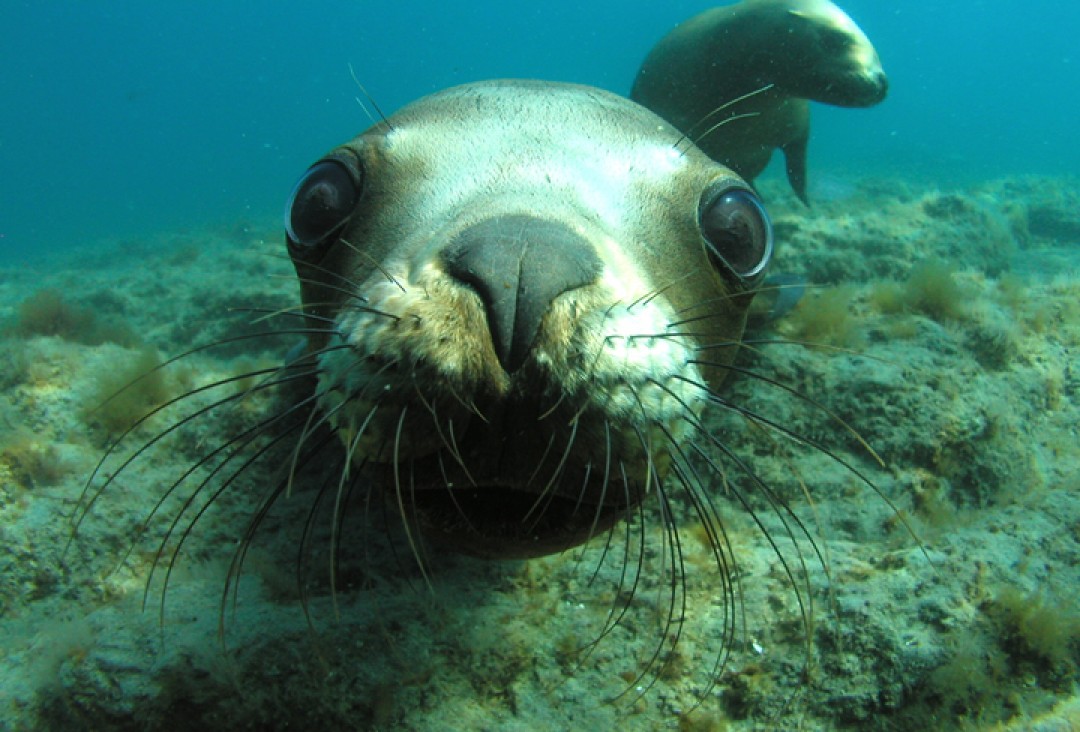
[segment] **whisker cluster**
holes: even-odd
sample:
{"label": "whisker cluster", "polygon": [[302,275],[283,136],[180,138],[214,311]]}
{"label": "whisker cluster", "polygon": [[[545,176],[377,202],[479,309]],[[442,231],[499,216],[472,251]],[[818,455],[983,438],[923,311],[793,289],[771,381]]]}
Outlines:
{"label": "whisker cluster", "polygon": [[[420,510],[421,501],[445,500],[444,519],[477,534],[477,515],[466,506],[484,491],[468,435],[470,422],[486,424],[501,417],[489,405],[453,388],[438,392],[398,360],[356,355],[333,316],[312,313],[306,308],[243,309],[263,324],[305,318],[305,325],[234,336],[188,350],[161,363],[158,370],[252,338],[310,337],[325,345],[287,357],[282,364],[212,378],[148,411],[110,444],[87,480],[72,518],[72,535],[135,468],[185,433],[213,432],[214,422],[226,424],[157,495],[119,564],[130,563],[140,543],[155,536],[143,593],[144,608],[158,587],[160,623],[165,623],[166,596],[178,562],[198,526],[225,496],[240,493],[254,502],[225,572],[217,626],[224,644],[230,607],[235,609],[245,562],[261,529],[281,499],[300,492],[310,493],[296,544],[295,579],[302,612],[313,635],[318,631],[310,606],[314,591],[328,594],[334,615],[339,616],[338,595],[351,590],[341,573],[341,556],[354,551],[371,563],[372,523],[381,523],[390,552],[420,580],[417,589],[438,595],[436,569]],[[699,704],[709,698],[749,639],[740,560],[724,514],[735,504],[755,525],[792,590],[805,639],[804,671],[812,670],[815,609],[814,564],[830,579],[826,550],[794,507],[757,471],[715,424],[717,415],[734,416],[751,431],[822,454],[875,493],[904,518],[863,469],[835,449],[719,392],[700,373],[711,371],[750,380],[817,411],[848,434],[876,466],[885,463],[855,429],[820,400],[750,365],[723,356],[738,347],[757,359],[770,347],[804,347],[802,343],[769,338],[733,339],[713,327],[709,312],[688,308],[676,313],[661,331],[599,338],[601,351],[618,339],[664,341],[687,345],[686,373],[624,385],[633,406],[628,424],[606,415],[597,421],[589,404],[567,389],[549,394],[535,406],[535,423],[557,424],[526,471],[530,498],[516,511],[514,530],[524,536],[542,533],[546,521],[574,520],[581,524],[585,547],[571,554],[577,583],[605,600],[590,635],[578,645],[573,668],[588,663],[602,643],[655,613],[656,632],[638,648],[638,662],[618,699],[636,700],[667,678],[685,639],[710,645],[710,660],[693,674],[686,690]],[[709,629],[695,626],[710,615],[698,606],[698,572],[720,617]],[[351,294],[345,309],[394,322],[400,319]],[[434,445],[430,456],[416,454],[415,423],[425,424]],[[597,375],[602,353],[583,354],[590,387],[604,388]],[[658,397],[677,408],[678,419],[658,418],[649,405]],[[433,490],[417,478],[426,459],[442,480]],[[644,307],[677,282],[640,295],[627,308]],[[571,465],[586,439],[594,456],[579,469]],[[259,493],[251,494],[251,477],[273,475]],[[346,520],[360,508],[361,532],[347,531]],[[313,568],[322,561],[326,582],[320,589]],[[257,413],[234,424],[234,417],[252,405]],[[331,357],[344,357],[348,366],[326,367]],[[356,283],[342,277],[341,291],[355,290]],[[324,398],[337,390],[345,395],[335,403]],[[655,601],[642,600],[653,589]]]}

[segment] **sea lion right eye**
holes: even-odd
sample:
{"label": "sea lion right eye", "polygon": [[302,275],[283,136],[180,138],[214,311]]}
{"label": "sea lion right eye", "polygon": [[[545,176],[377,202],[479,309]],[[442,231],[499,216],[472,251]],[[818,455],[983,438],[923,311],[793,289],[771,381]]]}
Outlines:
{"label": "sea lion right eye", "polygon": [[331,158],[317,163],[308,170],[296,185],[289,200],[286,213],[286,232],[291,243],[307,248],[313,247],[325,241],[345,224],[351,216],[360,198],[359,174],[355,176],[342,160]]}
{"label": "sea lion right eye", "polygon": [[825,52],[838,55],[844,54],[853,45],[852,38],[846,30],[837,28],[822,28],[819,35],[818,42],[821,49]]}
{"label": "sea lion right eye", "polygon": [[733,275],[739,284],[751,288],[763,275],[771,259],[773,248],[773,234],[770,220],[760,200],[754,192],[742,187],[725,186],[718,189],[710,188],[704,193],[699,209],[699,224],[707,255],[711,263],[722,273]]}

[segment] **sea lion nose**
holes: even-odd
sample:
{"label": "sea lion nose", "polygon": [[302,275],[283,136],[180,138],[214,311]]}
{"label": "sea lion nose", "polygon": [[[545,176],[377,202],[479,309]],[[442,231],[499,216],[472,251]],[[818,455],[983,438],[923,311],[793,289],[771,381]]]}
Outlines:
{"label": "sea lion nose", "polygon": [[442,253],[443,264],[446,272],[478,293],[485,306],[494,347],[501,364],[508,373],[513,373],[523,364],[533,345],[542,319],[554,299],[561,294],[594,282],[602,270],[601,262],[590,243],[562,223],[525,215],[508,215],[488,219],[471,226],[454,238]]}
{"label": "sea lion nose", "polygon": [[879,90],[879,100],[884,99],[887,93],[889,86],[888,78],[883,70],[879,68],[875,70],[872,76],[874,84]]}

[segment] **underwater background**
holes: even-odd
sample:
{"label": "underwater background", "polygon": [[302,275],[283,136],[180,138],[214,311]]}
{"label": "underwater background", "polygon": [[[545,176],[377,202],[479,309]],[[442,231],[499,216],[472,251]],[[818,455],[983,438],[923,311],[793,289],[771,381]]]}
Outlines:
{"label": "underwater background", "polygon": [[[891,81],[887,100],[870,110],[813,106],[809,165],[811,209],[793,199],[777,161],[758,182],[780,241],[774,270],[807,287],[797,308],[756,334],[762,346],[744,350],[744,368],[808,395],[810,402],[751,379],[732,379],[730,397],[824,446],[871,477],[872,489],[818,450],[717,422],[816,538],[780,541],[780,553],[805,559],[805,582],[794,589],[761,529],[782,536],[785,522],[752,496],[747,507],[716,487],[740,571],[741,627],[722,675],[709,677],[722,637],[710,547],[690,514],[685,519],[688,606],[685,635],[651,688],[610,701],[637,680],[658,620],[648,592],[587,655],[611,603],[585,582],[601,545],[520,564],[439,557],[434,600],[384,552],[332,601],[324,585],[311,599],[312,629],[300,607],[292,558],[308,504],[287,505],[249,555],[241,597],[229,611],[224,651],[217,631],[224,576],[252,503],[240,490],[223,498],[184,547],[162,611],[160,565],[143,609],[144,585],[158,559],[147,511],[203,444],[252,420],[267,400],[245,399],[236,413],[170,440],[105,494],[68,544],[77,502],[103,451],[137,416],[201,382],[280,364],[289,339],[196,354],[109,403],[118,387],[172,354],[254,327],[230,307],[289,308],[297,298],[281,225],[286,196],[311,161],[370,125],[357,81],[386,114],[428,93],[477,79],[523,77],[593,84],[625,95],[647,50],[671,28],[714,2],[586,3],[5,2],[0,7],[0,587],[0,729],[292,729],[1080,730],[1080,170],[1078,57],[1080,5],[1047,0],[949,3],[847,0],[841,4],[873,41]],[[662,557],[648,557],[642,569],[662,577]]]}
{"label": "underwater background", "polygon": [[[644,54],[669,27],[712,5],[706,2],[552,2],[540,4],[323,2],[312,5],[267,2],[143,3],[133,1],[100,3],[6,2],[0,10],[6,40],[0,47],[0,94],[5,101],[0,131],[0,257],[20,259],[102,238],[129,236],[168,227],[279,216],[292,184],[312,159],[368,126],[348,65],[385,113],[446,86],[487,78],[522,77],[579,82],[626,94]],[[1051,0],[946,3],[850,1],[844,7],[875,43],[892,83],[886,103],[867,111],[815,108],[810,169],[817,171],[893,172],[949,183],[1011,173],[1071,173],[1080,169],[1075,113],[1080,107],[1076,46],[1080,8]]]}

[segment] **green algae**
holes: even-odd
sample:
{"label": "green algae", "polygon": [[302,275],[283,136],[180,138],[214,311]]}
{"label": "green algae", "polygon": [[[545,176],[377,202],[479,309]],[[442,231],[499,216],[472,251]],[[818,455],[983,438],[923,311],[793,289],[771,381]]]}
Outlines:
{"label": "green algae", "polygon": [[52,336],[76,343],[91,345],[110,343],[131,346],[140,342],[139,337],[126,322],[114,318],[102,319],[94,309],[74,304],[67,300],[59,290],[45,287],[25,299],[18,305],[17,318],[12,329],[16,335],[26,338],[36,336]]}
{"label": "green algae", "polygon": [[786,336],[809,343],[851,347],[862,345],[861,320],[854,312],[853,306],[858,290],[853,284],[827,288],[805,297],[782,323],[782,332]]}
{"label": "green algae", "polygon": [[162,362],[156,350],[147,346],[135,352],[134,358],[125,360],[114,369],[99,372],[88,402],[82,413],[83,419],[89,423],[103,427],[109,434],[116,435],[126,430],[157,407],[178,394],[180,389],[175,380],[162,368]]}
{"label": "green algae", "polygon": [[885,314],[918,313],[939,321],[962,320],[970,316],[968,301],[971,293],[957,281],[958,270],[953,264],[941,259],[931,259],[915,265],[911,270],[906,280],[902,282],[888,281],[877,283],[868,294],[868,303],[880,312]]}

